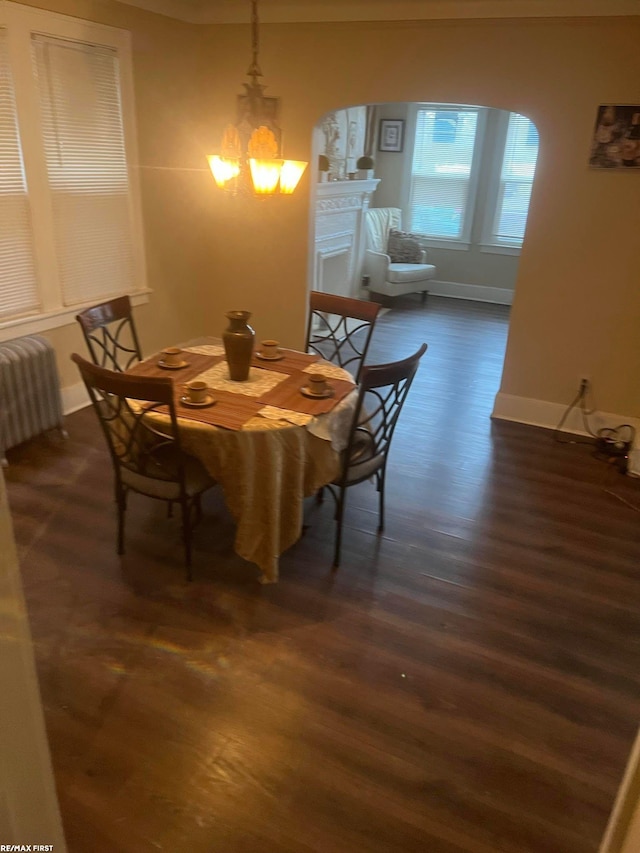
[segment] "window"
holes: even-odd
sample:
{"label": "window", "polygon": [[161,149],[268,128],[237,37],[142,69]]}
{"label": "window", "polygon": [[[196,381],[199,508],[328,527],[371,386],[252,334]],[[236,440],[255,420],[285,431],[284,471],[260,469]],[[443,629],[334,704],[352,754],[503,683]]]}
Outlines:
{"label": "window", "polygon": [[34,264],[34,252],[30,211],[24,174],[9,61],[7,36],[5,31],[0,29],[0,254],[0,281],[2,286],[0,306],[0,320],[7,317],[37,311],[40,306]]}
{"label": "window", "polygon": [[524,236],[538,151],[538,132],[532,122],[522,115],[510,113],[502,163],[496,208],[490,242],[500,244],[520,246]]}
{"label": "window", "polygon": [[39,330],[68,322],[80,307],[125,293],[132,294],[146,290],[138,195],[129,157],[135,162],[135,137],[133,133],[130,49],[127,32],[13,4],[7,4],[0,13],[0,327],[50,319]]}
{"label": "window", "polygon": [[409,195],[404,207],[409,229],[426,236],[437,245],[442,240],[442,247],[466,248],[480,240],[484,250],[512,254],[522,245],[526,225],[539,145],[538,130],[526,116],[489,108],[436,105],[416,105],[416,126],[408,185]]}
{"label": "window", "polygon": [[416,130],[412,164],[409,207],[410,229],[434,238],[458,240],[464,239],[468,231],[467,210],[472,199],[470,189],[478,120],[478,109],[440,109],[418,108],[416,120]]}

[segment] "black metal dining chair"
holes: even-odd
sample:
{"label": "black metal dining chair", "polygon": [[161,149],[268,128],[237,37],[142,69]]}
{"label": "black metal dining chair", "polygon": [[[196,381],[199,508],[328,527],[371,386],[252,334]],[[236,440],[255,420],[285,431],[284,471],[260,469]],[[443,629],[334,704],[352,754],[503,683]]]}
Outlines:
{"label": "black metal dining chair", "polygon": [[[374,477],[379,495],[379,515],[378,534],[384,529],[384,492],[389,450],[397,422],[422,357],[427,349],[427,344],[423,343],[414,355],[396,362],[363,367],[360,378],[358,397],[350,429],[347,446],[343,452],[340,475],[326,487],[336,500],[336,535],[333,567],[338,568],[340,560],[343,520],[347,489]],[[318,499],[322,500],[322,489],[318,494]]]}
{"label": "black metal dining chair", "polygon": [[76,319],[80,325],[92,359],[96,365],[117,371],[126,371],[133,363],[143,360],[129,295],[125,295],[88,308],[77,315]]}
{"label": "black metal dining chair", "polygon": [[[201,516],[201,495],[216,483],[199,460],[182,451],[174,400],[174,387],[171,378],[157,377],[142,377],[109,370],[93,364],[74,353],[71,357],[78,367],[104,434],[112,461],[115,480],[115,498],[118,514],[118,529],[117,546],[118,554],[124,554],[124,535],[127,494],[131,491],[167,502],[170,508],[174,502],[179,503],[182,511],[182,531],[188,580],[191,580],[191,537],[194,526]],[[159,411],[164,415],[161,426],[153,415]]]}
{"label": "black metal dining chair", "polygon": [[306,352],[313,352],[351,372],[357,382],[368,351],[377,316],[382,306],[378,303],[355,299],[318,291],[311,291],[309,302],[309,314],[306,337]]}

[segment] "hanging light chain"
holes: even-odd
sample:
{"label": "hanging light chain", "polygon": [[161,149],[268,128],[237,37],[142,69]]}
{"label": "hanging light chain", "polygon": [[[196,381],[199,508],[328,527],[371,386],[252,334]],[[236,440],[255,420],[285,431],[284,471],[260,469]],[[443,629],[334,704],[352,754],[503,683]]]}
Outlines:
{"label": "hanging light chain", "polygon": [[257,0],[251,0],[252,13],[251,18],[252,44],[252,61],[247,73],[247,75],[253,78],[254,85],[257,82],[257,78],[263,76],[259,64],[259,25],[257,5]]}

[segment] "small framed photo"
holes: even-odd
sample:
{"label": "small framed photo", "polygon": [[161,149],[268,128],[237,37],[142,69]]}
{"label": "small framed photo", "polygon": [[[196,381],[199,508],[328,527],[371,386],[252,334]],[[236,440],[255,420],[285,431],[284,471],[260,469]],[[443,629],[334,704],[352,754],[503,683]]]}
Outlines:
{"label": "small framed photo", "polygon": [[403,148],[404,134],[404,120],[396,120],[380,119],[379,133],[378,150],[384,152],[402,152]]}

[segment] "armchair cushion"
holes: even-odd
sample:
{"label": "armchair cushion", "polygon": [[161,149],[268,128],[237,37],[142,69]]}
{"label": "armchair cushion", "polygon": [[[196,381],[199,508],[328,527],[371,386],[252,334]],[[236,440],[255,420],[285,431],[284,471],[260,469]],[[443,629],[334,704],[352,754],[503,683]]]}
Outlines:
{"label": "armchair cushion", "polygon": [[423,238],[419,235],[391,228],[389,232],[387,250],[392,263],[401,263],[405,264],[420,263],[424,263],[424,251],[422,243]]}
{"label": "armchair cushion", "polygon": [[411,264],[393,263],[389,265],[386,278],[387,283],[394,285],[398,285],[423,282],[426,280],[434,278],[436,274],[436,266],[428,264]]}

